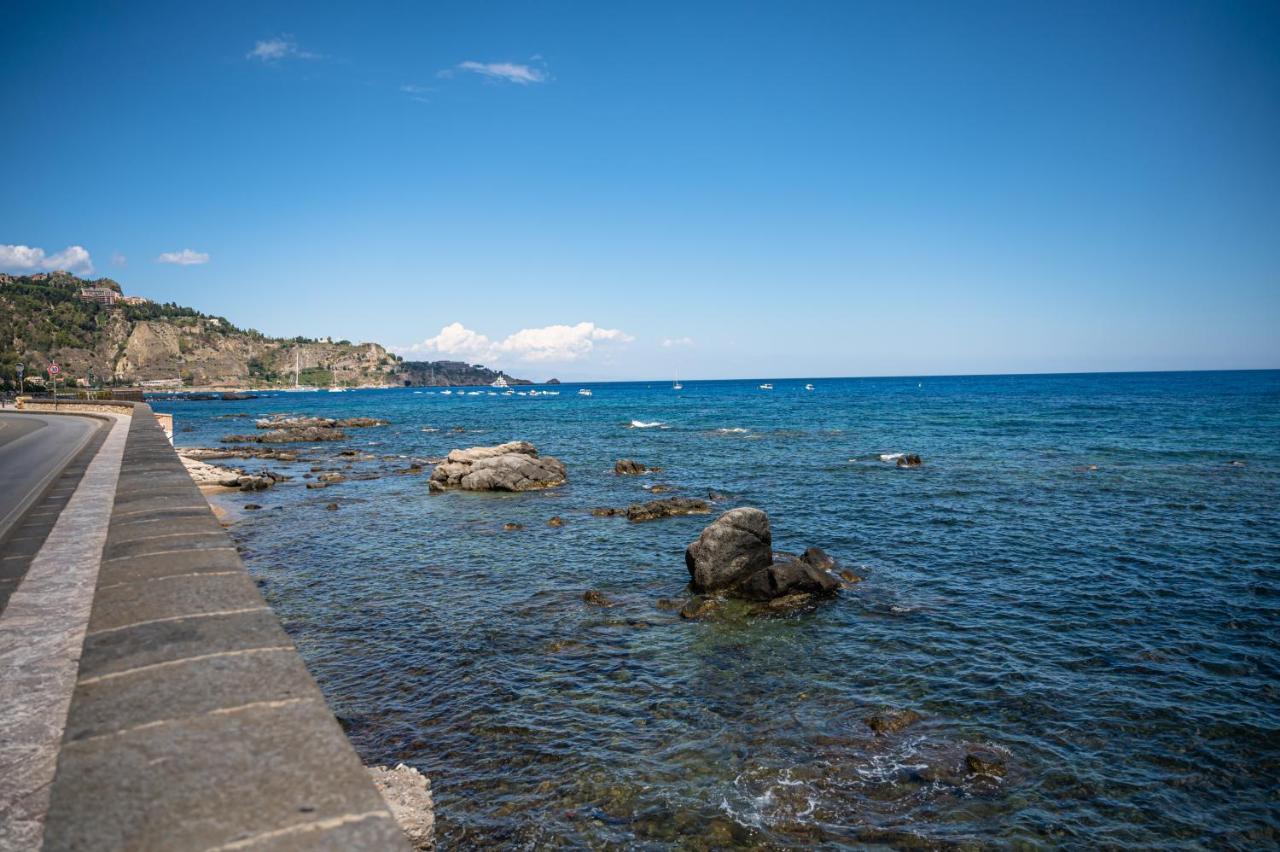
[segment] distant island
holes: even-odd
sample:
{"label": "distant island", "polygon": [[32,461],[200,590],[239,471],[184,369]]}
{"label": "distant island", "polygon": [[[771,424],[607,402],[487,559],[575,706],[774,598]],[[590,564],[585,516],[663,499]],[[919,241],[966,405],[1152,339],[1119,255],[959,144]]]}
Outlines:
{"label": "distant island", "polygon": [[294,385],[362,387],[493,384],[500,376],[510,385],[532,384],[497,371],[456,361],[406,362],[378,343],[303,337],[275,338],[188,307],[126,295],[119,283],[109,278],[83,279],[63,271],[20,276],[0,274],[0,387],[14,389],[16,365],[23,364],[30,386],[43,387],[50,362],[61,366],[60,383],[75,386],[138,386],[157,390],[187,388],[272,388]]}

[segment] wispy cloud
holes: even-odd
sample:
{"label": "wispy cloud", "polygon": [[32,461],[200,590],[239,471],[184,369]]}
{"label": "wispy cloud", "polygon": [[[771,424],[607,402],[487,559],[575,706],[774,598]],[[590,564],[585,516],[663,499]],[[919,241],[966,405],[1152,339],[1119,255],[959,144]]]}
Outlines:
{"label": "wispy cloud", "polygon": [[163,253],[156,258],[156,262],[160,263],[182,265],[195,265],[207,263],[211,260],[209,253],[199,252],[186,248],[179,251]]}
{"label": "wispy cloud", "polygon": [[0,244],[0,268],[7,271],[23,273],[27,272],[60,270],[80,274],[92,274],[93,266],[89,252],[81,246],[73,245],[48,256],[42,248],[19,245]]}
{"label": "wispy cloud", "polygon": [[488,361],[509,357],[528,362],[562,362],[575,361],[593,352],[599,343],[628,343],[635,339],[621,330],[604,328],[590,322],[582,322],[575,325],[555,325],[521,330],[499,341],[495,341],[456,322],[445,327],[435,336],[408,347],[393,347],[401,355],[430,354],[449,355],[475,361]]}
{"label": "wispy cloud", "polygon": [[423,103],[429,102],[428,95],[434,92],[436,88],[417,84],[403,84],[400,88],[401,92],[409,95],[410,99]]}
{"label": "wispy cloud", "polygon": [[265,63],[274,63],[289,59],[298,59],[307,60],[323,58],[320,54],[302,49],[291,36],[283,35],[270,39],[257,41],[252,49],[246,55],[246,59],[258,61]]}
{"label": "wispy cloud", "polygon": [[695,342],[691,337],[682,337],[680,338],[666,338],[661,341],[661,346],[665,348],[684,347],[694,346]]}
{"label": "wispy cloud", "polygon": [[475,73],[488,78],[524,85],[546,82],[548,78],[547,73],[541,69],[522,64],[501,62],[493,63],[485,63],[469,60],[459,63],[455,68],[459,70]]}
{"label": "wispy cloud", "polygon": [[115,266],[123,267],[123,266],[127,265],[127,257],[119,252],[114,252],[111,257],[111,263]]}

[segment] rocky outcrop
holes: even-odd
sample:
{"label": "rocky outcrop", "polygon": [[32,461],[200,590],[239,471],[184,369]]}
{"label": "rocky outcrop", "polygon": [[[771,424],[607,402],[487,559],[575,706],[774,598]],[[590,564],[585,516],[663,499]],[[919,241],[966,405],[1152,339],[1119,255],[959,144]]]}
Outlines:
{"label": "rocky outcrop", "polygon": [[517,492],[549,488],[564,484],[568,480],[565,465],[553,457],[541,457],[532,444],[524,441],[514,441],[495,446],[453,450],[432,472],[429,482],[430,488],[434,493],[450,489]]}
{"label": "rocky outcrop", "polygon": [[694,498],[675,497],[650,501],[629,506],[626,511],[626,516],[629,521],[636,522],[642,522],[681,515],[698,514],[708,514],[711,510],[711,505],[706,501]]}
{"label": "rocky outcrop", "polygon": [[654,467],[650,467],[630,459],[619,459],[614,466],[614,471],[615,475],[640,475],[650,473],[662,472],[662,468]]}
{"label": "rocky outcrop", "polygon": [[911,453],[906,453],[898,457],[896,461],[896,466],[902,468],[912,468],[921,466],[923,463],[920,455]]}
{"label": "rocky outcrop", "polygon": [[259,429],[284,430],[297,430],[317,428],[341,429],[346,428],[366,428],[389,425],[390,421],[384,419],[368,417],[329,418],[317,417],[300,417],[276,416],[255,421],[255,427]]}
{"label": "rocky outcrop", "polygon": [[343,440],[347,437],[343,430],[327,427],[311,426],[297,429],[276,429],[253,435],[230,435],[220,439],[224,443],[308,443]]}
{"label": "rocky outcrop", "polygon": [[393,768],[383,767],[368,767],[367,769],[376,788],[386,802],[398,824],[415,850],[429,850],[434,848],[434,809],[429,780],[415,769],[402,763]]}
{"label": "rocky outcrop", "polygon": [[209,464],[203,461],[183,455],[181,461],[194,482],[199,486],[214,486],[226,488],[237,488],[243,491],[263,491],[286,477],[266,471],[259,474],[247,474],[242,470]]}
{"label": "rocky outcrop", "polygon": [[767,514],[757,508],[743,507],[726,512],[705,528],[697,540],[686,549],[686,566],[690,574],[692,591],[702,595],[717,593],[728,597],[791,608],[804,605],[815,599],[836,594],[841,586],[839,579],[830,572],[836,567],[835,561],[819,548],[809,548],[800,558],[772,550],[772,534]]}

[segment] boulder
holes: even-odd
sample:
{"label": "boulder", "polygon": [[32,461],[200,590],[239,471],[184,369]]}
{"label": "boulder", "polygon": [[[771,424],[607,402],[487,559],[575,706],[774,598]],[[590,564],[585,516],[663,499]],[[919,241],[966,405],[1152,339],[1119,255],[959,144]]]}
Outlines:
{"label": "boulder", "polygon": [[737,584],[733,594],[746,600],[765,601],[800,594],[831,595],[839,589],[840,584],[828,571],[815,567],[802,559],[786,562],[777,562],[751,574]]}
{"label": "boulder", "polygon": [[548,520],[548,526],[555,527],[559,527],[563,526],[565,522],[560,516],[554,516]]}
{"label": "boulder", "polygon": [[696,592],[706,592],[727,588],[772,564],[772,541],[769,521],[765,512],[756,508],[744,507],[727,511],[705,528],[697,540],[689,545],[686,551],[686,564],[692,579],[691,585]]}
{"label": "boulder", "polygon": [[922,458],[917,454],[906,453],[898,457],[896,463],[897,467],[905,468],[914,467],[918,467],[922,465]]}
{"label": "boulder", "polygon": [[628,520],[635,522],[639,522],[680,515],[697,514],[705,514],[710,512],[711,505],[702,499],[674,497],[651,501],[640,504],[635,504],[627,508],[626,513]]}
{"label": "boulder", "polygon": [[582,598],[585,603],[596,606],[608,608],[616,606],[605,594],[597,590],[589,590],[583,594]]}
{"label": "boulder", "polygon": [[652,468],[630,459],[622,459],[615,462],[614,469],[615,475],[640,475],[648,473],[660,472],[663,468]]}
{"label": "boulder", "polygon": [[532,444],[521,440],[495,446],[453,450],[432,472],[429,482],[432,491],[455,489],[475,491],[498,491],[517,492],[554,487],[564,484],[567,479],[566,467],[559,460],[552,457],[540,457]]}

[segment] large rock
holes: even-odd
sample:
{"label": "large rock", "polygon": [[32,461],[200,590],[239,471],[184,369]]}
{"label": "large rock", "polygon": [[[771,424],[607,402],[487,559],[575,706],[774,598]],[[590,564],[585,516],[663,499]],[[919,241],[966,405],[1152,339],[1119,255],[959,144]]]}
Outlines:
{"label": "large rock", "polygon": [[540,457],[532,444],[524,441],[516,441],[495,446],[453,450],[432,472],[429,483],[432,492],[455,488],[474,491],[504,491],[517,492],[554,487],[566,483],[567,477],[565,465],[553,457]]}
{"label": "large rock", "polygon": [[840,584],[829,572],[801,560],[775,563],[752,574],[739,583],[735,590],[735,596],[754,601],[769,601],[786,596],[801,594],[831,595],[838,591]]}
{"label": "large rock", "polygon": [[621,459],[615,462],[614,471],[615,475],[639,475],[650,473],[660,472],[663,468],[650,467],[630,459]]}
{"label": "large rock", "polygon": [[695,592],[708,592],[728,588],[772,564],[772,539],[768,517],[764,511],[755,508],[743,507],[726,512],[705,528],[697,540],[690,544],[686,551],[686,563],[692,579],[691,584]]}

